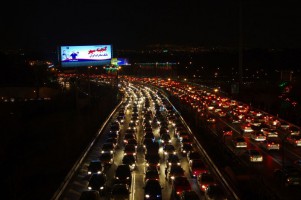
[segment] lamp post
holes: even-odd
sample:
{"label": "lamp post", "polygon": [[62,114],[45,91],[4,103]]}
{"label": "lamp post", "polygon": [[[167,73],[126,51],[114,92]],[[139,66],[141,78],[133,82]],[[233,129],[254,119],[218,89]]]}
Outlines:
{"label": "lamp post", "polygon": [[121,70],[121,66],[117,66],[116,69],[116,77],[117,87],[118,89],[119,79],[119,70]]}
{"label": "lamp post", "polygon": [[91,104],[91,86],[90,81],[91,83],[90,78],[90,70],[92,67],[93,66],[88,66],[88,92],[89,104]]}

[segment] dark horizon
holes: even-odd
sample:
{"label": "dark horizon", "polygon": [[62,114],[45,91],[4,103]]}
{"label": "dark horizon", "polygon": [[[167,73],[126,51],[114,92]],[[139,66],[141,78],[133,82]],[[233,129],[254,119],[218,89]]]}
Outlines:
{"label": "dark horizon", "polygon": [[[238,46],[239,34],[239,1],[219,2],[218,6],[213,1],[195,1],[183,2],[179,0],[157,4],[153,1],[135,2],[100,2],[91,0],[86,2],[76,0],[66,1],[47,1],[42,3],[34,1],[29,2],[9,3],[6,8],[9,14],[1,14],[4,21],[4,28],[1,34],[1,48],[52,49],[62,44],[72,45],[111,44],[120,49],[129,48],[135,49],[152,44],[167,44],[204,46],[208,47],[225,46],[234,48]],[[250,2],[242,1],[242,24],[243,46],[247,48],[301,48],[301,43],[299,37],[301,33],[300,25],[301,14],[295,1],[275,2],[264,2],[257,0]]]}

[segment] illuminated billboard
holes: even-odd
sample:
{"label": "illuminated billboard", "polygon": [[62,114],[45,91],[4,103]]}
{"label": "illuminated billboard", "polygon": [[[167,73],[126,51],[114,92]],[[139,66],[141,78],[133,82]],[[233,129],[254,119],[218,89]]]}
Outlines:
{"label": "illuminated billboard", "polygon": [[114,65],[122,66],[129,65],[130,65],[127,58],[112,58],[111,60],[111,64]]}
{"label": "illuminated billboard", "polygon": [[103,65],[110,64],[112,56],[112,46],[110,45],[90,45],[88,46],[61,46],[60,49],[60,62],[62,67],[74,67],[93,66],[98,66]]}

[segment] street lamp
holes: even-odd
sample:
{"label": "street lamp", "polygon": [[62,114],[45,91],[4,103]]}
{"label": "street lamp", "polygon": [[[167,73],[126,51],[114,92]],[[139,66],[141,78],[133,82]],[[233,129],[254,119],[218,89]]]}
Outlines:
{"label": "street lamp", "polygon": [[119,79],[119,70],[123,69],[120,67],[122,66],[117,66],[116,69],[116,75],[117,83],[117,87],[118,89]]}
{"label": "street lamp", "polygon": [[91,103],[91,91],[90,78],[90,70],[92,67],[93,66],[88,66],[88,91],[89,103]]}

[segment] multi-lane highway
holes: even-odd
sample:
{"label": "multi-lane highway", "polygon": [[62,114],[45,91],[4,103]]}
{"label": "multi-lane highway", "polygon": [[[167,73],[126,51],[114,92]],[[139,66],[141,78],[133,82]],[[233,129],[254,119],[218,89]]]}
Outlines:
{"label": "multi-lane highway", "polygon": [[[126,181],[128,193],[125,198],[132,199],[151,199],[153,192],[156,199],[194,199],[204,199],[208,198],[208,186],[202,183],[202,172],[190,168],[191,162],[187,156],[189,145],[183,145],[188,142],[194,151],[199,153],[199,159],[205,163],[207,172],[211,174],[214,180],[212,185],[218,185],[227,199],[299,199],[300,193],[301,178],[300,167],[296,161],[301,160],[301,151],[296,140],[291,144],[288,139],[291,135],[297,135],[301,133],[299,127],[247,105],[231,99],[202,86],[166,80],[128,78],[122,86],[125,96],[122,103],[112,114],[107,123],[100,132],[98,138],[78,164],[68,180],[54,197],[54,199],[78,199],[83,198],[83,193],[89,190],[89,184],[92,175],[88,173],[90,162],[99,159],[106,143],[115,141],[107,138],[116,136],[116,146],[112,150],[112,165],[104,165],[101,174],[106,174],[106,180],[100,191],[102,199],[114,198],[114,185],[124,183],[116,173],[118,167],[126,162],[124,158],[131,154],[134,160],[130,165],[134,167]],[[183,169],[184,173],[179,175],[173,173],[168,163],[167,158],[172,156],[168,154],[174,154],[179,160],[178,166]],[[146,185],[148,174],[154,174],[148,179],[155,179],[161,188],[150,191]],[[187,188],[176,187],[176,176],[184,177],[189,183]],[[192,125],[193,132],[173,105],[166,96],[173,99],[174,103],[185,114],[184,118]],[[293,166],[298,171],[294,174],[284,171],[287,165]],[[111,131],[116,132],[111,126],[118,123],[118,134],[113,135]],[[137,146],[133,151],[129,151],[129,141]],[[237,142],[238,136],[245,141],[245,146]],[[253,156],[254,152],[248,150],[256,150],[260,157]],[[168,153],[167,146],[172,146],[173,150]],[[128,140],[131,131],[134,139]],[[282,171],[286,172],[286,176],[278,174]],[[189,139],[184,139],[187,131]],[[151,138],[151,146],[146,138]],[[201,174],[193,177],[194,172]],[[188,193],[181,190],[193,191]]]}
{"label": "multi-lane highway", "polygon": [[[126,154],[134,154],[135,160],[130,179],[126,181],[129,193],[126,199],[174,199],[178,198],[185,199],[204,199],[206,194],[205,190],[208,186],[206,183],[206,178],[198,178],[198,175],[193,176],[192,174],[199,174],[198,168],[190,168],[187,153],[190,150],[181,148],[184,143],[190,144],[192,148],[199,156],[196,158],[205,164],[204,170],[214,178],[211,184],[221,188],[223,195],[229,199],[236,199],[238,198],[229,184],[225,181],[216,167],[195,139],[186,123],[177,111],[163,94],[157,91],[141,85],[126,84],[124,88],[126,96],[124,97],[123,101],[109,119],[107,124],[99,134],[99,138],[95,141],[89,150],[82,159],[77,168],[69,179],[53,198],[56,199],[78,199],[83,198],[83,193],[89,190],[92,175],[88,171],[91,161],[99,160],[101,155],[104,151],[104,144],[113,141],[111,137],[116,137],[116,145],[112,150],[112,164],[106,165],[102,162],[103,168],[99,170],[101,174],[105,174],[106,180],[99,188],[101,199],[113,199],[117,196],[113,191],[114,185],[124,183],[116,173],[117,168],[124,163]],[[151,191],[147,191],[146,185],[147,179],[156,179],[161,186],[160,190]],[[188,188],[176,184],[178,179],[177,176],[182,177],[188,182]],[[137,142],[136,149],[132,152],[128,150],[127,144]],[[158,177],[154,176],[147,177],[147,171],[154,171],[158,170]],[[168,157],[177,157],[179,160],[174,164],[178,167],[173,166],[172,161],[167,161]],[[174,168],[183,168],[183,174],[179,173],[173,174]],[[182,138],[186,135],[180,137],[180,132],[184,132],[188,133],[187,140]],[[170,139],[162,139],[165,131]],[[127,139],[132,131],[134,136],[132,140]],[[170,146],[175,148],[169,153],[167,147]],[[150,146],[146,138],[153,138]],[[160,158],[154,162],[156,155]],[[183,191],[188,191],[185,196]],[[114,127],[117,123],[119,128]],[[147,130],[151,130],[149,134]],[[154,165],[156,167],[148,167]],[[155,194],[155,198],[151,197]]]}
{"label": "multi-lane highway", "polygon": [[[245,178],[257,179],[256,184],[260,185],[261,189],[252,186],[244,190],[246,193],[253,189],[259,189],[261,193],[268,193],[270,198],[281,199],[299,199],[300,193],[301,177],[299,161],[301,157],[301,150],[299,146],[300,136],[293,136],[300,134],[300,128],[290,123],[264,112],[254,108],[247,104],[233,100],[211,89],[202,86],[190,85],[186,83],[174,82],[166,80],[161,82],[152,82],[162,87],[172,95],[180,99],[183,109],[198,113],[193,119],[201,123],[212,135],[216,140],[219,145],[221,140],[225,151],[230,154],[231,159],[240,164],[233,170],[226,169],[225,172],[235,180],[235,173],[240,174],[236,172],[242,170]],[[252,156],[249,155],[250,149],[256,149],[263,158],[256,161],[251,161]],[[240,148],[235,147],[235,141],[237,137],[243,137],[247,144],[246,147]],[[225,127],[233,133],[230,135],[224,135]],[[283,171],[285,174],[278,173]],[[270,149],[273,145],[274,149]]]}

